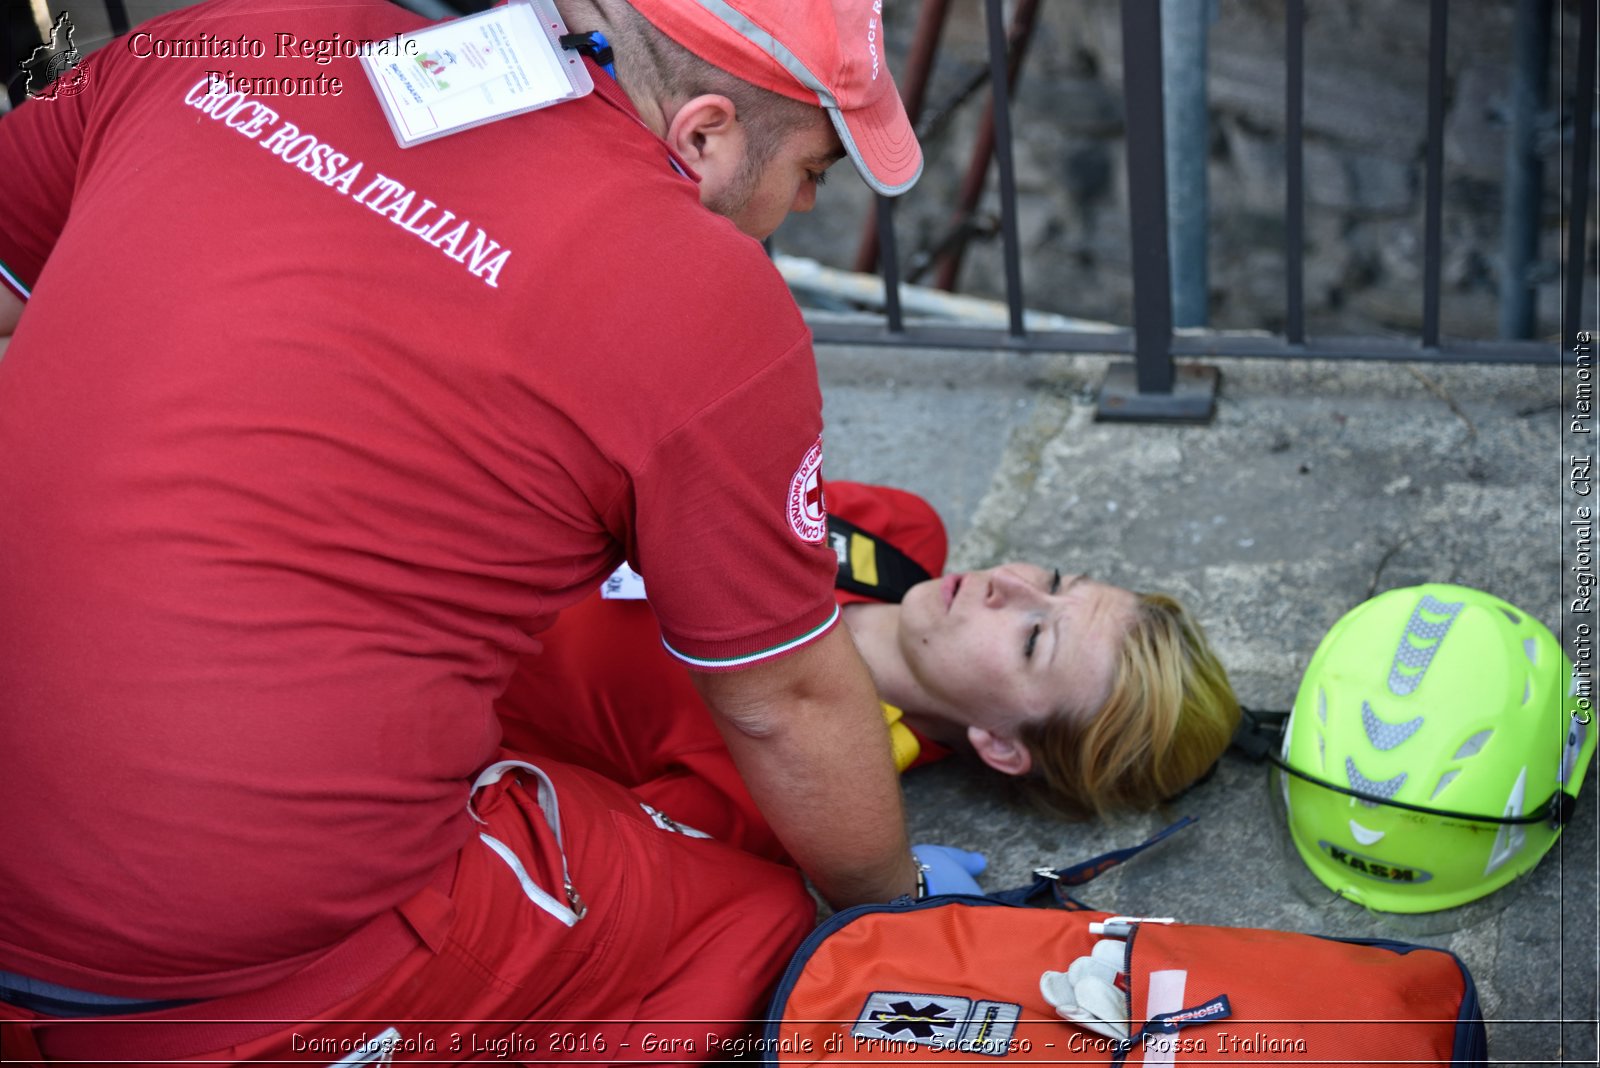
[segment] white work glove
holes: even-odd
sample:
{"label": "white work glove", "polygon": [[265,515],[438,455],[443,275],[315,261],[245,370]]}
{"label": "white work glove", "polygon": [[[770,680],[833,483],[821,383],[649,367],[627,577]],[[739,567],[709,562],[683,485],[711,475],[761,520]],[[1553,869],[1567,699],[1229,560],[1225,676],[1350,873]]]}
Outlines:
{"label": "white work glove", "polygon": [[1073,960],[1066,972],[1045,971],[1040,978],[1040,992],[1061,1017],[1112,1039],[1127,1040],[1129,1036],[1126,995],[1115,984],[1117,976],[1121,974],[1126,950],[1126,942],[1116,939],[1103,939],[1096,942],[1090,955]]}

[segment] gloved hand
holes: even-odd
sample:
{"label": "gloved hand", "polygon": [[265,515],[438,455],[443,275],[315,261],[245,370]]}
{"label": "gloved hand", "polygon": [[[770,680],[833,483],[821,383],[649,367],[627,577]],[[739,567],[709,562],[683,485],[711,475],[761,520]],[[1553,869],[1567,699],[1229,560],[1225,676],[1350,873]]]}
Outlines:
{"label": "gloved hand", "polygon": [[1114,1039],[1126,1040],[1129,1036],[1126,996],[1115,984],[1122,971],[1127,943],[1118,939],[1102,939],[1093,946],[1091,955],[1074,960],[1066,972],[1045,971],[1040,978],[1040,992],[1061,1017]]}
{"label": "gloved hand", "polygon": [[912,846],[912,854],[922,869],[926,896],[945,894],[963,894],[982,895],[983,891],[972,877],[986,869],[987,861],[983,854],[967,851],[952,847],[929,844],[918,844]]}

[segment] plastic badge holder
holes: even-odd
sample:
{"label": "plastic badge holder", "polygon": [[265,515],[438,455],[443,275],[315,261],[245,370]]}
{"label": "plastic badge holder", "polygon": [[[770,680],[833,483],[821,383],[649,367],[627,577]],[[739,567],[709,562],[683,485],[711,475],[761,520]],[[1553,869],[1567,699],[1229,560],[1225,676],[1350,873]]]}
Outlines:
{"label": "plastic badge holder", "polygon": [[366,50],[360,58],[399,145],[404,148],[495,121],[582,97],[593,91],[593,82],[579,54],[558,44],[566,28],[552,0],[513,0],[505,5],[398,36],[392,47]]}

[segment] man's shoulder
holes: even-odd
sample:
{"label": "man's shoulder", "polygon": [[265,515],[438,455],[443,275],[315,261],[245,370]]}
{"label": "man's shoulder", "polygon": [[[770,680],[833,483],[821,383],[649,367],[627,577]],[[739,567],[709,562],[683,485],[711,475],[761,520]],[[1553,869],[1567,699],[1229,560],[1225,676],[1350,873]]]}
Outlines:
{"label": "man's shoulder", "polygon": [[663,188],[667,181],[687,182],[675,177],[666,181],[634,183],[624,205],[605,210],[591,231],[589,285],[615,295],[612,322],[631,323],[638,341],[718,352],[719,378],[727,381],[735,366],[752,360],[759,365],[786,357],[809,358],[808,331],[786,283],[760,243],[740,233],[728,221],[701,206],[694,190]]}
{"label": "man's shoulder", "polygon": [[[669,233],[666,219],[653,228],[649,238],[635,249],[639,261],[652,270],[654,282],[679,296],[684,313],[700,312],[717,320],[723,333],[748,328],[765,329],[788,323],[798,332],[802,327],[799,311],[785,281],[760,244],[737,231],[729,222],[697,206],[678,215],[681,228]],[[737,317],[756,317],[757,323],[738,323]]]}

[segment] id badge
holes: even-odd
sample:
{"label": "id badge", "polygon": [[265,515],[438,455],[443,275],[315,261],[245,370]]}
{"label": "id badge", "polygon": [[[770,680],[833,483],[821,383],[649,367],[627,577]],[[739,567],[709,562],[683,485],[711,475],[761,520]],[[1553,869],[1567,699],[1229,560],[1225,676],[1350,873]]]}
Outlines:
{"label": "id badge", "polygon": [[360,57],[399,145],[407,147],[489,122],[582,97],[594,89],[587,69],[578,53],[558,45],[566,28],[551,0],[511,0],[509,4],[398,36],[393,47],[365,53]]}

